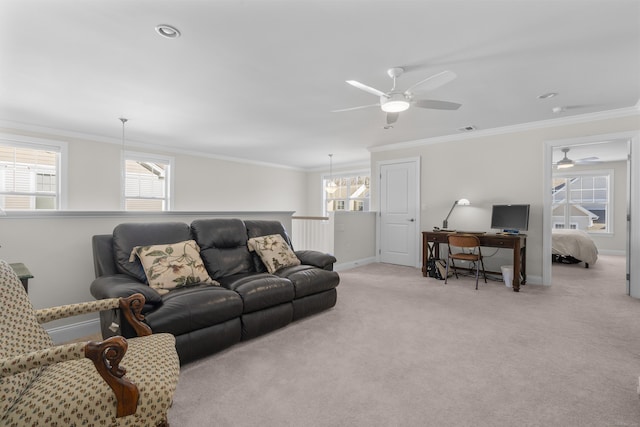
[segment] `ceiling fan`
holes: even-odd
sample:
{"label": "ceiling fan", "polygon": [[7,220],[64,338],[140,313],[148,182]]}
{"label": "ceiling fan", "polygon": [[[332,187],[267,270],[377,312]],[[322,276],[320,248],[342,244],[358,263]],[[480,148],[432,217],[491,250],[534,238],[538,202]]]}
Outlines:
{"label": "ceiling fan", "polygon": [[573,159],[568,158],[567,154],[570,150],[570,148],[563,148],[560,150],[564,153],[564,157],[554,165],[559,169],[572,167],[577,164],[579,165],[590,164],[596,164],[601,163],[598,157],[588,157],[576,160],[571,160]]}
{"label": "ceiling fan", "polygon": [[366,92],[379,96],[380,102],[375,104],[354,107],[336,110],[331,112],[343,112],[378,106],[387,114],[387,124],[391,124],[397,121],[400,112],[407,110],[411,105],[421,108],[443,110],[457,110],[462,105],[457,103],[445,101],[425,99],[414,99],[414,92],[417,88],[422,91],[433,90],[455,79],[457,75],[450,71],[443,71],[418,82],[406,90],[402,91],[396,90],[396,80],[404,73],[404,69],[400,67],[395,67],[387,70],[387,74],[393,79],[393,85],[390,91],[386,92],[376,89],[354,80],[347,80],[346,83]]}

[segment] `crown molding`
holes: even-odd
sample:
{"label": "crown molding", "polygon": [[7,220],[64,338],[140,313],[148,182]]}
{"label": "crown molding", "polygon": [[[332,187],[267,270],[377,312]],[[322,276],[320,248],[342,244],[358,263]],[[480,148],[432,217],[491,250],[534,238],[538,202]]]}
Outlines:
{"label": "crown molding", "polygon": [[483,130],[474,131],[469,133],[443,136],[403,142],[378,146],[368,147],[369,152],[380,152],[411,148],[441,143],[474,139],[490,136],[521,132],[562,126],[592,122],[595,120],[600,120],[629,117],[636,115],[640,115],[640,101],[635,106],[619,109],[552,119]]}
{"label": "crown molding", "polygon": [[[122,145],[122,139],[91,134],[46,127],[4,120],[0,120],[0,132],[4,133],[13,134],[18,130],[20,135],[34,138],[67,141],[68,139]],[[278,164],[251,160],[190,150],[186,150],[178,148],[132,140],[127,137],[126,142],[127,151],[132,148],[145,150],[149,150],[155,152],[162,152],[208,158],[244,164],[297,171],[302,172],[307,172],[307,169],[302,168]]]}

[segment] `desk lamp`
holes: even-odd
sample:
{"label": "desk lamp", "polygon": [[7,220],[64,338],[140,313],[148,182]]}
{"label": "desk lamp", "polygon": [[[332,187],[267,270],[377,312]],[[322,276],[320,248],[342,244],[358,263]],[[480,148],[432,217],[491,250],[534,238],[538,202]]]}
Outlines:
{"label": "desk lamp", "polygon": [[447,229],[448,227],[448,219],[456,206],[457,205],[464,205],[462,206],[470,205],[470,201],[467,199],[461,199],[454,201],[454,202],[446,218],[444,219],[443,224],[443,229]]}

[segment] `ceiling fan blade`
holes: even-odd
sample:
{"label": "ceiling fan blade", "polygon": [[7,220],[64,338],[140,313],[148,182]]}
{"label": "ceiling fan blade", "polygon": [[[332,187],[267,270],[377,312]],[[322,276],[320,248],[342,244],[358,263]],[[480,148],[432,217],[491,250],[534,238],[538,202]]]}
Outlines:
{"label": "ceiling fan blade", "polygon": [[433,90],[455,79],[457,76],[456,74],[450,71],[444,71],[437,74],[431,76],[415,84],[405,91],[405,93],[410,93],[419,87],[420,90]]}
{"label": "ceiling fan blade", "polygon": [[575,164],[588,165],[599,164],[603,162],[597,157],[585,157],[587,158],[583,158],[575,160]]}
{"label": "ceiling fan blade", "polygon": [[386,118],[388,126],[389,125],[394,123],[398,120],[399,116],[399,113],[387,113]]}
{"label": "ceiling fan blade", "polygon": [[335,110],[330,111],[333,113],[351,111],[373,107],[379,107],[380,105],[378,102],[377,104],[373,104],[361,106],[347,108]]}
{"label": "ceiling fan blade", "polygon": [[383,92],[379,90],[363,84],[357,81],[353,80],[348,80],[345,82],[357,88],[377,96],[388,96]]}
{"label": "ceiling fan blade", "polygon": [[414,100],[413,103],[416,107],[422,108],[444,110],[456,110],[460,108],[461,104],[446,101],[434,100],[420,99],[422,100]]}

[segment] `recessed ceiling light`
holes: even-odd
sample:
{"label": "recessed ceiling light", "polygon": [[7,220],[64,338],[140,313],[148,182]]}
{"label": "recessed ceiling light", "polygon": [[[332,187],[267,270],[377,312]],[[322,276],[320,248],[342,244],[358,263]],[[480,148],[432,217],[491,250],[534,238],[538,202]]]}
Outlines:
{"label": "recessed ceiling light", "polygon": [[465,132],[473,131],[476,130],[476,127],[472,125],[468,125],[470,126],[465,126],[458,129],[458,131]]}
{"label": "recessed ceiling light", "polygon": [[550,92],[542,94],[536,97],[539,99],[546,99],[554,97],[558,95],[558,93],[554,92]]}
{"label": "recessed ceiling light", "polygon": [[558,106],[552,108],[552,112],[557,114],[558,113],[564,112],[566,111],[566,107]]}
{"label": "recessed ceiling light", "polygon": [[171,39],[180,37],[181,33],[178,29],[170,25],[165,24],[161,24],[157,26],[156,25],[155,29],[157,33],[166,38],[170,38]]}

